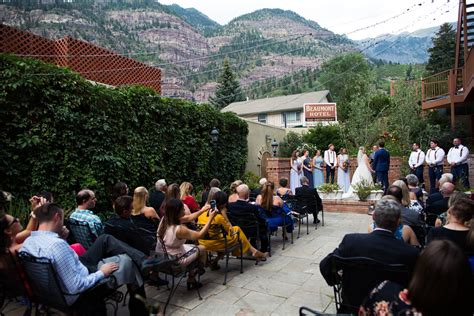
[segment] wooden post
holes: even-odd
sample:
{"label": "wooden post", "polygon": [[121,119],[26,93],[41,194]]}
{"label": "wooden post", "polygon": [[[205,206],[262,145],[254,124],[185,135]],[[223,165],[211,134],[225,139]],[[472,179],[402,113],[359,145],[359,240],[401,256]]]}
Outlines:
{"label": "wooden post", "polygon": [[425,85],[424,80],[425,79],[421,78],[421,97],[422,103],[425,99]]}
{"label": "wooden post", "polygon": [[456,69],[452,69],[449,73],[448,78],[448,88],[450,99],[450,113],[451,117],[450,118],[451,125],[451,129],[454,133],[455,127],[455,107],[454,98],[456,86]]}

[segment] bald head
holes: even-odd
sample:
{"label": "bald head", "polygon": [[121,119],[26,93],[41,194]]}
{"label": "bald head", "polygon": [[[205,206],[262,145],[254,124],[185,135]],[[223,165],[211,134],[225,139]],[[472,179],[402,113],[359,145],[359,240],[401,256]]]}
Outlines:
{"label": "bald head", "polygon": [[239,199],[247,200],[249,197],[249,187],[245,184],[240,184],[236,189],[236,191],[238,195]]}
{"label": "bald head", "polygon": [[441,186],[440,191],[444,197],[448,197],[452,195],[455,189],[455,185],[451,183],[447,182]]}

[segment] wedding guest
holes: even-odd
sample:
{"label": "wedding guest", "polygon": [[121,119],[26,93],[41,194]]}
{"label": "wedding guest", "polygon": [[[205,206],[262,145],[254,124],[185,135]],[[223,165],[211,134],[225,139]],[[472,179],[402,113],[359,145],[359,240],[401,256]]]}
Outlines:
{"label": "wedding guest", "polygon": [[474,201],[467,199],[460,199],[453,204],[447,211],[447,218],[448,224],[442,227],[436,227],[431,229],[427,238],[429,244],[432,240],[442,239],[446,239],[453,242],[466,252],[474,252],[474,222],[473,218],[474,214]]}
{"label": "wedding guest", "polygon": [[[440,189],[440,190],[441,195],[442,193],[443,199],[437,201],[427,206],[427,213],[439,215],[448,210],[448,207],[449,199],[454,192],[455,188],[454,184],[450,183],[447,182],[442,185]],[[434,222],[428,224],[433,225],[434,225]]]}
{"label": "wedding guest", "polygon": [[445,154],[444,150],[438,146],[439,142],[435,139],[430,140],[430,147],[426,154],[426,162],[429,167],[430,194],[437,191],[437,182],[441,177],[443,173],[443,165]]}
{"label": "wedding guest", "polygon": [[318,213],[323,210],[323,206],[322,201],[316,189],[309,186],[309,182],[307,178],[303,176],[301,179],[301,187],[297,188],[296,191],[295,197],[300,204],[307,207],[306,211],[313,215],[313,224],[317,224],[321,222],[318,218]]}
{"label": "wedding guest", "polygon": [[309,183],[310,187],[314,187],[312,173],[312,161],[309,155],[309,151],[307,150],[305,150],[302,158],[303,160],[303,175],[305,176],[309,179]]}
{"label": "wedding guest", "polygon": [[458,315],[466,316],[473,314],[472,298],[474,294],[472,284],[472,276],[468,262],[460,249],[450,241],[436,241],[429,244],[421,254],[416,263],[413,275],[407,289],[396,283],[389,281],[384,281],[373,289],[360,308],[358,315],[362,316],[377,315]]}
{"label": "wedding guest", "polygon": [[[438,191],[429,194],[426,201],[426,206],[427,208],[434,203],[443,199],[443,197],[442,193],[438,190]],[[440,189],[445,183],[452,183],[452,174],[445,174],[447,173],[443,174],[439,181],[439,185]]]}
{"label": "wedding guest", "polygon": [[413,174],[408,174],[406,177],[407,186],[410,193],[414,193],[419,202],[423,205],[423,191],[419,186],[419,180],[417,176]]}
{"label": "wedding guest", "polygon": [[[242,251],[244,254],[249,252],[258,260],[264,259],[267,255],[261,252],[252,246],[239,226],[232,226],[231,224],[221,213],[224,209],[227,210],[228,199],[227,194],[219,190],[215,195],[216,207],[217,213],[214,218],[211,218],[209,212],[206,212],[200,215],[198,219],[198,224],[201,228],[208,223],[218,225],[216,226],[211,226],[211,228],[208,232],[209,238],[198,240],[199,244],[205,247],[207,251],[214,252],[221,251],[225,246],[225,242],[230,247],[236,244],[240,238],[242,245]],[[218,269],[217,261],[223,258],[223,254],[219,253],[216,259],[211,264],[211,269]],[[240,256],[240,249],[238,246],[233,252],[233,256]],[[223,240],[221,226],[227,233],[227,241]]]}
{"label": "wedding guest", "polygon": [[337,183],[339,186],[343,191],[345,193],[349,191],[351,185],[349,169],[349,157],[346,148],[341,148],[339,154],[337,158],[338,173],[337,174]]}
{"label": "wedding guest", "polygon": [[185,267],[199,259],[200,265],[196,271],[192,271],[188,274],[187,287],[188,291],[202,286],[202,284],[198,283],[195,278],[196,273],[204,273],[204,266],[207,260],[207,252],[205,247],[201,245],[197,245],[186,244],[186,240],[195,241],[203,238],[208,233],[210,225],[217,214],[217,209],[209,212],[208,222],[198,231],[191,230],[179,220],[184,216],[184,209],[183,202],[178,199],[171,199],[166,206],[165,215],[159,226],[157,234],[158,238],[158,243],[156,247],[156,252],[163,252],[163,246],[167,253],[181,259],[179,259],[179,265]]}
{"label": "wedding guest", "polygon": [[180,187],[180,198],[183,202],[183,203],[187,205],[192,213],[193,213],[199,210],[200,208],[198,204],[192,194],[193,194],[193,187],[191,183],[187,182],[183,182]]}
{"label": "wedding guest", "polygon": [[[165,210],[167,202],[174,198],[180,199],[180,188],[178,184],[174,183],[170,185],[169,185],[166,193],[165,198],[160,208],[160,216],[163,217],[165,213]],[[189,208],[186,204],[184,204],[185,212],[186,216],[191,214],[191,212]],[[204,206],[206,201],[204,201],[203,206]],[[207,197],[209,193],[205,196]]]}
{"label": "wedding guest", "polygon": [[221,183],[218,179],[214,178],[209,182],[209,186],[207,190],[204,190],[204,191],[201,196],[201,200],[200,205],[201,207],[204,206],[208,198],[209,190],[215,187],[216,188],[220,188],[221,184]]}
{"label": "wedding guest", "polygon": [[451,167],[451,172],[454,176],[453,183],[459,180],[466,189],[470,189],[469,176],[469,167],[468,165],[469,149],[461,144],[461,138],[454,138],[453,143],[454,146],[448,151],[447,160],[448,163]]}
{"label": "wedding guest", "polygon": [[312,163],[313,165],[313,182],[314,188],[317,188],[323,184],[324,182],[323,165],[324,161],[321,155],[321,151],[320,150],[316,150],[315,157],[314,155]]}
{"label": "wedding guest", "polygon": [[272,232],[278,230],[278,227],[283,225],[285,223],[290,225],[287,228],[287,232],[293,232],[293,220],[289,214],[289,210],[285,210],[284,205],[284,201],[279,197],[274,194],[274,182],[267,181],[262,190],[262,194],[257,197],[256,203],[260,208],[262,216],[266,218],[268,225],[269,230]]}
{"label": "wedding guest", "polygon": [[302,175],[302,165],[299,159],[298,158],[298,154],[297,150],[294,150],[291,157],[290,162],[290,187],[293,194],[295,193],[295,189],[300,186],[300,179]]}
{"label": "wedding guest", "polygon": [[112,189],[111,198],[112,203],[112,207],[114,208],[114,204],[116,199],[121,196],[124,196],[129,194],[129,190],[128,185],[124,182],[117,182]]}
{"label": "wedding guest", "polygon": [[293,195],[292,191],[288,188],[288,180],[285,178],[281,178],[279,181],[279,187],[276,191],[277,196],[279,196],[283,201],[287,200],[293,196]]}
{"label": "wedding guest", "polygon": [[142,186],[138,187],[134,190],[133,201],[133,208],[132,212],[131,217],[132,222],[137,226],[142,228],[148,231],[156,231],[158,223],[160,218],[154,208],[146,206],[148,199],[148,190]]}
{"label": "wedding guest", "polygon": [[95,195],[93,191],[87,189],[83,189],[77,193],[76,198],[77,206],[75,210],[70,216],[70,218],[79,221],[87,222],[88,223],[92,233],[97,237],[103,233],[103,226],[101,220],[98,216],[93,213],[92,209],[94,209],[96,205],[96,199]]}
{"label": "wedding guest", "polygon": [[166,179],[160,179],[156,181],[155,186],[155,191],[151,192],[149,199],[149,202],[150,206],[154,208],[157,213],[159,213],[161,205],[164,201],[167,189],[167,184],[165,180]]}
{"label": "wedding guest", "polygon": [[[450,197],[448,203],[448,211],[458,200],[465,199],[469,199],[465,193],[464,195],[464,192],[455,191]],[[435,223],[435,227],[438,227],[446,225],[448,223],[447,218],[447,211],[438,216]]]}
{"label": "wedding guest", "polygon": [[410,155],[408,163],[412,174],[416,175],[418,179],[418,181],[423,187],[424,185],[424,175],[423,177],[424,170],[425,154],[420,148],[420,144],[418,143],[413,143],[412,147],[412,151]]}
{"label": "wedding guest", "polygon": [[409,191],[407,184],[402,180],[396,180],[398,181],[394,181],[393,185],[400,187],[402,191],[402,196],[401,204],[411,210],[417,212],[420,216],[424,217],[424,209],[420,202],[418,200],[415,193]]}
{"label": "wedding guest", "polygon": [[244,183],[240,180],[235,180],[230,186],[230,190],[229,201],[227,202],[232,203],[238,200],[239,197],[238,196],[237,190],[236,190],[239,185],[243,184]]}
{"label": "wedding guest", "polygon": [[324,160],[326,167],[326,183],[329,183],[334,184],[335,171],[337,166],[337,157],[336,153],[334,149],[335,148],[333,144],[329,144],[328,148],[329,149],[324,152]]}
{"label": "wedding guest", "polygon": [[[403,225],[416,226],[421,226],[424,224],[422,216],[417,212],[408,208],[407,205],[409,205],[409,196],[404,198],[404,195],[402,187],[399,182],[398,185],[391,185],[388,189],[387,195],[393,195],[402,206],[401,211],[401,217]],[[403,202],[405,198],[405,206]]]}
{"label": "wedding guest", "polygon": [[251,191],[250,196],[250,200],[254,202],[256,200],[257,196],[261,194],[262,189],[264,185],[267,181],[267,179],[265,178],[261,178],[259,181],[259,186]]}

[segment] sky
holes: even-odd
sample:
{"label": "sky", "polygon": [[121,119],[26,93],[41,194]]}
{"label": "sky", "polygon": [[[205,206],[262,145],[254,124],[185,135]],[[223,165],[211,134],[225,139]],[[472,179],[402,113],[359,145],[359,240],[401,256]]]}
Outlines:
{"label": "sky", "polygon": [[437,26],[445,22],[452,22],[457,20],[458,0],[421,0],[417,1],[411,0],[397,0],[393,1],[383,0],[157,0],[163,4],[171,4],[175,3],[185,8],[194,7],[214,20],[221,24],[226,24],[235,17],[264,8],[277,8],[294,11],[307,19],[315,21],[324,27],[338,34],[345,34],[352,39],[361,39],[389,33],[398,34],[406,31],[411,32],[419,29]]}

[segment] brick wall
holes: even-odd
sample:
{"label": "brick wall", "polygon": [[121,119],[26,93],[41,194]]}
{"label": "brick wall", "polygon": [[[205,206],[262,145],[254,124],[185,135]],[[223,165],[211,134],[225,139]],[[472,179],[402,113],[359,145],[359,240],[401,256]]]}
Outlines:
{"label": "brick wall", "polygon": [[0,52],[12,53],[18,55],[37,59],[60,66],[69,68],[79,73],[85,78],[89,80],[114,86],[129,85],[137,84],[149,87],[161,94],[161,70],[129,58],[122,56],[110,51],[87,42],[67,37],[57,40],[50,40],[19,29],[2,24],[0,24],[0,35],[1,41],[0,48]]}

